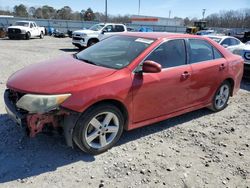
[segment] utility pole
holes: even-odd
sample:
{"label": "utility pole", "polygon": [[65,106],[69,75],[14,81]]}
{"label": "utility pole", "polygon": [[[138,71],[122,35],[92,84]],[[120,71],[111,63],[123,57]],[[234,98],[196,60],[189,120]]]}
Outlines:
{"label": "utility pole", "polygon": [[140,10],[141,4],[140,0],[139,0],[138,13],[139,16],[140,14]]}
{"label": "utility pole", "polygon": [[171,18],[171,10],[169,10],[169,18]]}
{"label": "utility pole", "polygon": [[207,9],[202,9],[202,15],[204,21],[206,10]]}
{"label": "utility pole", "polygon": [[108,5],[108,1],[106,0],[105,1],[105,22],[109,21],[108,20],[108,10],[107,9]]}

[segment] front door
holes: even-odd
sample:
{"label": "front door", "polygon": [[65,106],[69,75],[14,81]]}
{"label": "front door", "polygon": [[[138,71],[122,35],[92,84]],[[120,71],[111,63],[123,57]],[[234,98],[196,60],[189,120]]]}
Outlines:
{"label": "front door", "polygon": [[181,39],[175,39],[163,43],[148,56],[145,60],[150,60],[159,63],[162,67],[162,71],[159,73],[153,73],[133,74],[133,118],[135,123],[154,118],[174,112],[188,107],[192,105],[187,97],[191,83],[190,80],[192,73],[191,66],[187,64],[186,55],[185,45],[185,41]]}

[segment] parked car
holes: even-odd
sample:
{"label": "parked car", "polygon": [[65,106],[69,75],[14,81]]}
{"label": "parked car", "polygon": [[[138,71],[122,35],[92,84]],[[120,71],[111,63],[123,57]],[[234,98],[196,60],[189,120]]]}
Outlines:
{"label": "parked car", "polygon": [[225,47],[233,53],[238,55],[243,56],[241,57],[245,60],[244,67],[244,76],[246,77],[250,77],[250,46],[243,43],[237,39],[233,37],[227,36],[207,36],[220,44]]}
{"label": "parked car", "polygon": [[245,44],[243,43],[238,39],[234,37],[230,36],[218,35],[208,35],[206,36],[215,41],[224,47],[229,49],[229,50],[235,47],[240,46]]}
{"label": "parked car", "polygon": [[211,35],[215,33],[215,31],[213,30],[203,30],[199,31],[195,34],[200,35]]}
{"label": "parked car", "polygon": [[63,32],[56,29],[53,34],[54,37],[59,38],[65,38],[66,36],[67,35]]}
{"label": "parked car", "polygon": [[31,138],[48,127],[57,129],[62,126],[68,146],[77,145],[81,150],[93,154],[99,154],[111,148],[119,139],[124,130],[130,130],[141,127],[192,111],[202,108],[207,107],[216,112],[226,108],[229,97],[235,94],[239,90],[243,72],[243,59],[239,56],[233,54],[212,40],[202,37],[193,35],[158,33],[129,32],[112,36],[74,55],[70,55],[27,67],[13,74],[8,80],[4,98],[7,112],[16,122],[28,128]]}
{"label": "parked car", "polygon": [[90,46],[112,35],[123,32],[127,32],[127,28],[125,25],[121,24],[105,23],[107,24],[102,23],[101,24],[97,24],[93,26],[88,29],[81,30],[75,31],[73,32],[72,43],[74,45],[79,48],[89,47]]}
{"label": "parked car", "polygon": [[12,26],[8,27],[8,35],[9,39],[20,38],[29,40],[30,38],[37,37],[44,38],[45,32],[45,28],[43,27],[38,27],[36,23],[35,22],[27,21],[18,21]]}
{"label": "parked car", "polygon": [[242,56],[244,59],[244,77],[249,78],[250,78],[250,45],[243,45],[245,46],[241,46],[231,49],[231,52],[238,55]]}

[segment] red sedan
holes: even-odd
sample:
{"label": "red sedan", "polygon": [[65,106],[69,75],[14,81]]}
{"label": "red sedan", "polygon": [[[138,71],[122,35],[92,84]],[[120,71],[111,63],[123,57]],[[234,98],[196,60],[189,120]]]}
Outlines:
{"label": "red sedan", "polygon": [[93,154],[99,154],[111,148],[119,139],[124,129],[130,130],[157,122],[201,108],[208,107],[214,111],[223,110],[227,105],[228,99],[239,90],[243,72],[243,60],[240,56],[234,55],[212,40],[191,35],[160,33],[127,33],[108,38],[87,49],[72,56],[67,56],[39,64],[35,64],[15,73],[9,78],[4,98],[8,114],[17,122],[27,128],[29,134],[32,138],[38,133],[51,128],[58,129],[63,128],[67,144],[72,147],[75,143],[83,151]]}

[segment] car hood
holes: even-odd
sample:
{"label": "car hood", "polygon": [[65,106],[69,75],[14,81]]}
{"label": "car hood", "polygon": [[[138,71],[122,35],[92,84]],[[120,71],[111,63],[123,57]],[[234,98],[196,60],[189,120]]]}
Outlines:
{"label": "car hood", "polygon": [[98,31],[88,30],[76,30],[78,31],[74,31],[73,34],[94,34],[98,33]]}
{"label": "car hood", "polygon": [[26,30],[30,27],[18,26],[11,26],[7,28],[10,29],[17,29]]}
{"label": "car hood", "polygon": [[14,90],[25,93],[44,94],[52,94],[69,93],[74,91],[79,90],[89,82],[106,77],[114,73],[116,70],[98,66],[86,63],[82,61],[76,59],[72,56],[64,56],[57,59],[48,61],[41,63],[35,64],[27,67],[13,74],[9,79],[7,83],[7,87]]}

